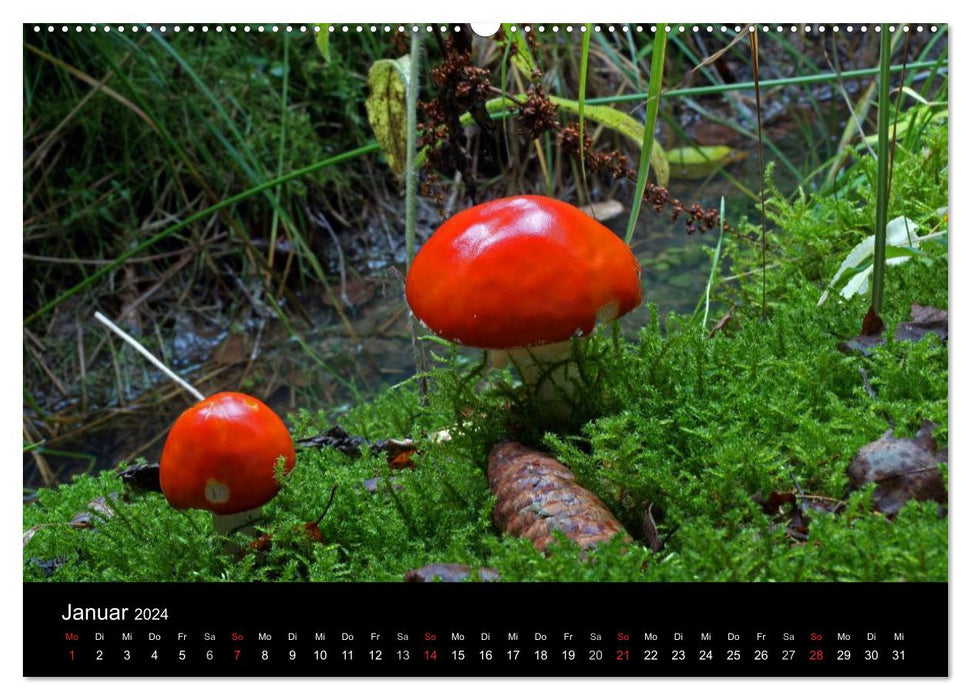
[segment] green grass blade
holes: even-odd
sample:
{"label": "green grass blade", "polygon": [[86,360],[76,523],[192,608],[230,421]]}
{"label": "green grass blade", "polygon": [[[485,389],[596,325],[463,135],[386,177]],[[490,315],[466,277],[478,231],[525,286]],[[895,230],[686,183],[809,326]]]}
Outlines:
{"label": "green grass blade", "polygon": [[321,169],[370,153],[379,151],[380,147],[375,141],[366,145],[307,166],[270,180],[221,201],[184,219],[142,242],[58,296],[25,318],[23,324],[27,325],[115,270],[131,258],[136,256],[189,225],[225,208],[232,206],[250,197],[261,194],[266,190],[281,184],[313,173]]}
{"label": "green grass blade", "polygon": [[[417,142],[418,96],[420,89],[421,33],[412,33],[410,48],[410,62],[406,98],[406,150],[405,183],[406,187],[405,200],[406,218],[405,222],[406,270],[410,269],[415,254],[417,222],[418,176]],[[414,314],[410,314],[409,324],[417,374],[417,385],[423,400],[428,391],[426,375],[430,368],[424,346],[418,338],[420,328],[418,319]]]}
{"label": "green grass blade", "polygon": [[759,56],[758,31],[750,32],[751,63],[755,87],[756,115],[758,134],[758,146],[757,150],[758,156],[760,195],[761,258],[762,278],[762,307],[761,314],[764,321],[766,314],[766,253],[767,247],[765,201],[765,166],[763,145],[764,141],[762,123],[761,93],[759,83],[760,72],[759,67]]}
{"label": "green grass blade", "polygon": [[315,43],[325,63],[329,64],[331,60],[330,45],[329,39],[330,33],[329,29],[331,24],[318,24],[314,25],[315,35]]}
{"label": "green grass blade", "polygon": [[663,76],[664,58],[667,36],[666,25],[658,24],[654,39],[648,95],[642,145],[638,169],[638,177],[624,241],[629,245],[636,225],[647,181],[651,156],[654,149],[654,133],[659,107]]}
{"label": "green grass blade", "polygon": [[[876,75],[880,72],[879,67],[855,70],[843,71],[838,74],[832,72],[765,80],[760,81],[760,87],[763,91],[770,88],[809,84],[837,82],[841,79],[845,80]],[[707,85],[683,88],[673,88],[665,91],[665,98],[718,94],[742,90],[751,92],[755,87],[753,80],[719,85]],[[627,102],[641,102],[649,96],[645,93],[630,93],[630,94],[587,99],[587,105],[602,104],[611,104]],[[891,66],[889,72],[894,73],[910,70],[948,66],[948,61],[927,61]]]}
{"label": "green grass blade", "polygon": [[[862,128],[872,104],[873,96],[877,85],[875,81],[870,83],[855,103],[850,104],[849,116],[836,149],[836,153],[822,185],[824,189],[833,188],[837,174],[850,155],[850,145],[854,138],[859,134],[865,143],[865,135]],[[892,38],[891,49],[895,51],[903,36],[902,32]]]}
{"label": "green grass blade", "polygon": [[582,40],[580,66],[580,72],[578,98],[579,139],[581,152],[580,163],[584,195],[589,198],[585,167],[585,143],[584,139],[585,119],[584,114],[585,108],[587,75],[591,33],[592,33],[592,24],[587,24]]}
{"label": "green grass blade", "polygon": [[724,219],[725,199],[721,196],[719,212],[719,238],[713,256],[711,269],[705,291],[705,300],[704,313],[701,326],[703,338],[707,333],[707,321],[709,314],[711,289],[713,285],[718,270],[724,232]]}
{"label": "green grass blade", "polygon": [[[189,62],[178,51],[169,40],[160,34],[151,35],[166,52],[170,55],[211,105],[224,124],[233,141],[219,128],[209,120],[205,122],[212,133],[223,145],[241,170],[249,177],[253,184],[257,184],[268,177],[268,171],[253,151],[239,129],[235,121],[228,113],[222,103]],[[263,195],[268,201],[278,219],[282,221],[294,244],[302,253],[301,259],[309,264],[319,282],[324,286],[327,294],[336,301],[338,297],[334,295],[320,261],[301,233],[301,228],[296,225],[286,208],[282,204],[273,190],[262,190]],[[241,230],[240,235],[246,237],[248,246],[252,245],[246,232]],[[338,306],[338,312],[342,314],[342,310]]]}
{"label": "green grass blade", "polygon": [[421,51],[421,35],[413,32],[410,51],[411,55],[406,100],[406,167],[405,171],[406,189],[406,216],[405,227],[407,267],[409,268],[415,253],[417,194],[417,98],[419,90],[419,67]]}
{"label": "green grass blade", "polygon": [[884,23],[881,27],[880,50],[880,74],[878,91],[878,138],[877,151],[876,206],[875,238],[871,306],[874,312],[879,315],[882,307],[884,285],[886,246],[886,232],[888,215],[890,167],[890,136],[889,129],[891,104],[890,99],[890,81],[891,39],[888,25]]}
{"label": "green grass blade", "polygon": [[[626,37],[629,53],[629,61],[632,66],[637,66],[638,62],[638,55],[633,32],[627,32]],[[634,71],[633,82],[638,91],[643,90],[643,83],[642,76],[640,71]]]}
{"label": "green grass blade", "polygon": [[[528,80],[537,67],[527,42],[521,25],[514,25],[518,28],[513,31],[513,24],[506,23],[501,25],[502,31],[502,41],[506,46],[506,55],[512,54],[511,63],[524,79]],[[514,48],[514,52],[510,49]]]}
{"label": "green grass blade", "polygon": [[[283,37],[284,51],[284,68],[283,73],[280,105],[281,117],[281,126],[279,142],[276,175],[278,177],[283,174],[288,120],[287,100],[289,85],[289,34],[285,32]],[[274,206],[270,232],[270,243],[267,258],[267,267],[272,269],[277,240],[279,223],[279,208]],[[283,185],[279,184],[275,190],[275,197],[279,202]],[[267,279],[270,277],[268,270]]]}

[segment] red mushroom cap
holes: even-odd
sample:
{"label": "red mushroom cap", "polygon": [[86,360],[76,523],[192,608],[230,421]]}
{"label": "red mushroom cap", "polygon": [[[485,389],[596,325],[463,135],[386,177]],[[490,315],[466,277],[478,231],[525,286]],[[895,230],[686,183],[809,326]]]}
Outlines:
{"label": "red mushroom cap", "polygon": [[626,244],[613,232],[572,205],[542,196],[520,196],[500,199],[469,208],[450,218],[434,233],[415,256],[406,281],[406,297],[413,312],[437,335],[461,344],[482,348],[516,348],[559,342],[591,332],[597,322],[605,322],[625,314],[640,304],[639,264]]}
{"label": "red mushroom cap", "polygon": [[175,509],[202,508],[224,516],[256,508],[273,498],[279,488],[275,468],[280,456],[285,460],[284,473],[288,473],[295,465],[295,450],[291,436],[282,420],[266,405],[253,397],[241,393],[223,392],[209,397],[183,412],[175,422],[168,435],[160,461],[160,480],[163,494]]}

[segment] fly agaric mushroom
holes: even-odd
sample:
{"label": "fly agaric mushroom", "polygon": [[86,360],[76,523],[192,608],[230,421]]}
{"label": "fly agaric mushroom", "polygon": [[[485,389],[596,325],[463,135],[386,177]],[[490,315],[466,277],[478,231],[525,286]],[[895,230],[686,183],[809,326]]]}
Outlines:
{"label": "fly agaric mushroom", "polygon": [[248,395],[232,392],[224,392],[210,396],[182,413],[169,432],[160,461],[160,484],[166,499],[176,509],[200,508],[213,512],[215,529],[224,535],[257,519],[264,504],[273,498],[279,489],[276,470],[279,460],[283,458],[283,474],[289,473],[295,463],[295,448],[289,432],[281,419],[264,403]]}
{"label": "fly agaric mushroom", "polygon": [[460,344],[497,351],[493,359],[499,367],[511,359],[527,384],[534,386],[543,379],[537,393],[542,400],[555,400],[557,390],[569,395],[575,378],[562,368],[570,354],[570,339],[588,335],[596,325],[620,317],[639,305],[641,298],[638,262],[626,244],[611,231],[570,204],[542,196],[526,195],[495,200],[461,211],[441,225],[416,254],[406,280],[406,298],[413,313],[438,336]]}

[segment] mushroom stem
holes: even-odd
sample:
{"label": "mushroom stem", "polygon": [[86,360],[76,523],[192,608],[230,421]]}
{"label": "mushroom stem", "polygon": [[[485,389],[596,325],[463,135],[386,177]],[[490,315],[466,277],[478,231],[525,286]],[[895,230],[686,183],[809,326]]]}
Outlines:
{"label": "mushroom stem", "polygon": [[[566,410],[576,393],[581,380],[579,369],[573,357],[573,340],[530,347],[513,348],[494,352],[492,356],[493,365],[500,369],[510,362],[515,366],[525,385],[532,390],[537,401],[557,410]],[[583,342],[586,338],[578,338],[577,342]]]}
{"label": "mushroom stem", "polygon": [[255,535],[259,533],[252,526],[262,515],[263,506],[260,506],[252,509],[236,513],[220,515],[213,513],[213,521],[214,529],[221,535],[228,536],[240,532],[249,535]]}

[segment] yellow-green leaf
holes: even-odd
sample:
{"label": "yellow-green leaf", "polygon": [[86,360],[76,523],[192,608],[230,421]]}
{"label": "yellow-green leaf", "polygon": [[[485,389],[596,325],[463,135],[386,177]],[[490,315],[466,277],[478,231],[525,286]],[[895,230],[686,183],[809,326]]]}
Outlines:
{"label": "yellow-green leaf", "polygon": [[502,37],[498,42],[504,46],[509,45],[512,64],[526,79],[530,78],[536,67],[521,25],[517,25],[517,31],[511,31],[511,24],[502,24]]}
{"label": "yellow-green leaf", "polygon": [[384,59],[376,61],[369,70],[368,81],[370,93],[365,103],[370,125],[391,169],[399,176],[403,175],[406,165],[407,108],[406,101],[410,59],[405,56],[398,59]]}
{"label": "yellow-green leaf", "polygon": [[[642,145],[644,133],[644,125],[629,115],[606,105],[591,105],[588,103],[584,105],[584,120],[598,123],[623,135],[629,139],[640,149]],[[663,148],[655,141],[653,145],[651,156],[651,167],[659,186],[666,187],[669,180],[669,165]],[[579,114],[579,105],[577,101],[551,96],[550,101],[563,109]]]}
{"label": "yellow-green leaf", "polygon": [[[636,119],[625,113],[608,106],[585,103],[584,108],[584,120],[600,124],[628,138],[639,150],[642,144],[644,125]],[[651,157],[651,167],[659,186],[666,187],[669,181],[669,165],[663,148],[655,141],[653,145]],[[491,113],[499,112],[505,109],[515,109],[517,104],[504,97],[499,97],[486,102],[486,110]],[[549,96],[550,101],[558,107],[579,115],[579,102],[555,96]],[[471,115],[465,113],[461,119],[461,124],[467,125],[473,122]],[[514,99],[520,102],[526,99],[525,94],[515,95]]]}
{"label": "yellow-green leaf", "polygon": [[[948,118],[947,110],[935,109],[937,103],[930,103],[926,105],[922,105],[912,108],[898,119],[896,127],[891,123],[890,130],[891,136],[895,131],[898,142],[906,139],[913,128],[925,126],[930,123],[943,122]],[[875,147],[879,138],[879,133],[865,137],[865,143],[871,147]]]}
{"label": "yellow-green leaf", "polygon": [[698,179],[706,177],[716,172],[721,168],[744,159],[748,155],[743,151],[737,150],[725,145],[715,146],[691,146],[673,149],[669,149],[666,153],[670,168],[670,174],[673,179]]}

